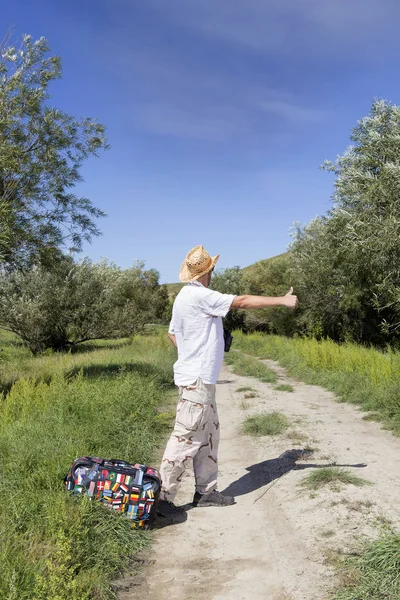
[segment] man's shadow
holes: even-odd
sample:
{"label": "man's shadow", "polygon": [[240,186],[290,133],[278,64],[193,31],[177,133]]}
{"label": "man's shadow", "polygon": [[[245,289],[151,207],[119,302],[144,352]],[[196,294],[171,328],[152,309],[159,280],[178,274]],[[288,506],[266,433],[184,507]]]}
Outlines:
{"label": "man's shadow", "polygon": [[[330,466],[343,467],[362,468],[367,465],[363,463],[355,464],[336,464],[331,463],[318,465],[310,463],[302,464],[297,464],[297,460],[310,458],[313,454],[313,450],[299,449],[291,449],[286,451],[277,458],[266,460],[250,466],[246,468],[247,473],[232,483],[220,493],[236,497],[250,493],[265,486],[281,477],[291,470],[302,470],[312,468],[316,469]],[[185,513],[172,519],[157,517],[154,525],[154,529],[160,529],[169,526],[184,523],[187,519],[187,512],[193,508],[192,504],[187,504],[182,507]]]}
{"label": "man's shadow", "polygon": [[309,458],[313,454],[312,450],[296,449],[291,449],[286,451],[277,458],[266,460],[250,466],[246,468],[247,473],[232,483],[222,491],[223,494],[236,497],[250,493],[265,486],[275,480],[292,470],[300,470],[312,468],[319,468],[331,466],[361,468],[366,466],[366,463],[341,465],[332,463],[320,465],[308,463],[304,464],[297,464],[296,460]]}

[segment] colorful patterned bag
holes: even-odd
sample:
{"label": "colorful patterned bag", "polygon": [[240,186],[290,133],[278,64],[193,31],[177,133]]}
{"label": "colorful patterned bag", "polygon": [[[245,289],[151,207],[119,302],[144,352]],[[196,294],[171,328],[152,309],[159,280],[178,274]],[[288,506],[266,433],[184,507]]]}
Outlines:
{"label": "colorful patterned bag", "polygon": [[98,500],[110,509],[123,514],[132,521],[132,526],[148,529],[152,526],[156,513],[160,493],[161,481],[158,471],[150,467],[138,464],[132,465],[122,460],[112,459],[108,460],[95,457],[79,457],[73,462],[65,479],[66,489],[70,491],[75,495],[85,495]]}

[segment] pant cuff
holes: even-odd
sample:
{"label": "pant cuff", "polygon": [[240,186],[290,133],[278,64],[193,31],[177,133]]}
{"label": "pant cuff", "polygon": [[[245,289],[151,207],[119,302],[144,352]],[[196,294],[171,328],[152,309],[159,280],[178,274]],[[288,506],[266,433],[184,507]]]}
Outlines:
{"label": "pant cuff", "polygon": [[207,486],[196,485],[195,488],[196,491],[202,494],[209,493],[217,489],[217,483],[214,483],[213,485]]}
{"label": "pant cuff", "polygon": [[176,494],[174,493],[169,493],[165,491],[161,491],[160,496],[160,500],[169,502],[173,502],[175,498]]}

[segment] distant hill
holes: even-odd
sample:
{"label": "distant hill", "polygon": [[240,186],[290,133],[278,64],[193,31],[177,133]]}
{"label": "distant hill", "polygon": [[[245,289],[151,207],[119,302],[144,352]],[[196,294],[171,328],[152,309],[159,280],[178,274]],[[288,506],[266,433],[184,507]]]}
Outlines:
{"label": "distant hill", "polygon": [[243,268],[242,270],[247,272],[251,272],[256,266],[261,265],[265,265],[274,261],[280,258],[288,255],[288,252],[285,252],[267,259],[263,259]]}
{"label": "distant hill", "polygon": [[[267,259],[263,259],[243,268],[242,270],[247,272],[251,272],[256,266],[260,265],[264,265],[271,262],[275,261],[277,259],[287,255],[289,253],[285,252]],[[166,284],[167,289],[170,296],[174,296],[181,290],[184,285],[183,283],[170,283]]]}

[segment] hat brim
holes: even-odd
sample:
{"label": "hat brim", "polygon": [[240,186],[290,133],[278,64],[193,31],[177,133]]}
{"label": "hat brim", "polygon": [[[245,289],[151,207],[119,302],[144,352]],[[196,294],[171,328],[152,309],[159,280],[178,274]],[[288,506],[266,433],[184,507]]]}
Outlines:
{"label": "hat brim", "polygon": [[198,280],[200,278],[204,275],[212,270],[219,259],[219,255],[215,255],[217,256],[211,257],[211,265],[205,270],[199,274],[194,276],[189,270],[186,264],[186,258],[181,267],[179,278],[182,283],[186,283]]}

